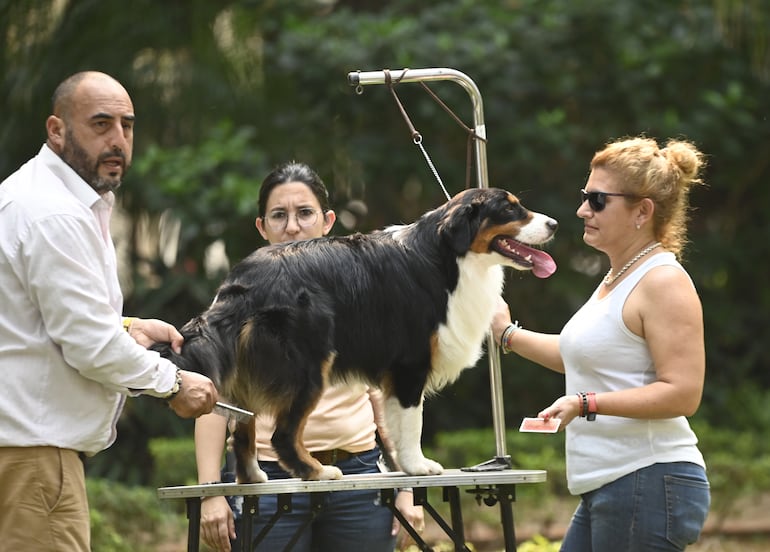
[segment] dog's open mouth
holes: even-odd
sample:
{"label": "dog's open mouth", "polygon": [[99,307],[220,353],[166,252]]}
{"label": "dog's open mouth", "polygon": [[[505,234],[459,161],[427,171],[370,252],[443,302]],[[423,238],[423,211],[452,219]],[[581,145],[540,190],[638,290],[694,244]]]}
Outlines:
{"label": "dog's open mouth", "polygon": [[541,250],[535,249],[509,237],[499,236],[492,243],[493,249],[499,253],[511,259],[520,266],[531,269],[534,275],[539,278],[547,278],[555,272],[557,267],[555,262],[550,255]]}

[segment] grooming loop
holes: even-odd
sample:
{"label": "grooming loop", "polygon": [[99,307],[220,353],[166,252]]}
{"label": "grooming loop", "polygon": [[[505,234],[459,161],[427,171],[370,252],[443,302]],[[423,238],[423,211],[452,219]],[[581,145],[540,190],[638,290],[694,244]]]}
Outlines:
{"label": "grooming loop", "polygon": [[[387,84],[411,132],[413,141],[420,149],[447,197],[449,196],[429,156],[422,145],[422,137],[412,124],[394,89],[394,84],[419,82],[438,103],[468,132],[469,140],[466,180],[466,187],[470,187],[471,157],[471,142],[475,156],[476,183],[479,188],[489,188],[486,153],[486,132],[481,94],[473,80],[463,73],[450,68],[426,68],[420,69],[385,70],[364,72],[360,71],[348,73],[348,82],[360,96],[365,85]],[[487,345],[490,373],[491,401],[496,444],[496,456],[490,460],[472,467],[462,468],[466,471],[497,471],[511,468],[510,456],[506,453],[505,428],[499,353],[496,344],[490,334]],[[472,129],[466,127],[459,119],[427,86],[425,82],[449,80],[461,85],[469,95],[472,103],[474,125]]]}

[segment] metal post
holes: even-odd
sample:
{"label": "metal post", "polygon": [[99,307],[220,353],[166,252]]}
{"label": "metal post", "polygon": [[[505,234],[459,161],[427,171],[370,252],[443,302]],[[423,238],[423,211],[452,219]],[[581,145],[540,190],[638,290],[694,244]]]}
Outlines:
{"label": "metal post", "polygon": [[[468,76],[457,70],[445,68],[388,70],[393,82],[406,83],[424,81],[435,81],[450,80],[462,86],[470,96],[473,108],[474,130],[480,140],[474,140],[475,149],[477,188],[488,188],[488,179],[486,149],[486,130],[484,120],[482,98],[477,86]],[[496,442],[496,457],[490,461],[464,469],[468,471],[493,471],[511,468],[511,461],[506,452],[504,412],[500,371],[500,361],[496,343],[490,334],[487,348],[489,360],[493,422]],[[348,73],[348,83],[360,91],[362,86],[386,83],[386,71],[357,71]]]}

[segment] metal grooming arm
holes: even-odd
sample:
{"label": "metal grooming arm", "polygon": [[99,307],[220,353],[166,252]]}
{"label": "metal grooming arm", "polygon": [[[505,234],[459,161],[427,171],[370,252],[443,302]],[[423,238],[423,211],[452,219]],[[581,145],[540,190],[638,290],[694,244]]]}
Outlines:
{"label": "metal grooming arm", "polygon": [[[475,83],[465,74],[456,70],[447,68],[426,68],[417,69],[388,70],[392,81],[401,83],[448,80],[456,82],[466,90],[472,101],[475,134],[482,140],[474,140],[475,150],[477,187],[488,188],[486,148],[486,133],[481,95]],[[497,345],[490,333],[488,337],[487,349],[490,369],[490,382],[496,446],[496,457],[490,460],[472,467],[462,468],[466,471],[497,471],[511,468],[511,460],[506,451],[504,411],[502,399],[502,387],[500,371],[500,359]],[[348,83],[359,91],[366,85],[386,84],[386,71],[371,71],[365,72],[357,71],[348,73]]]}

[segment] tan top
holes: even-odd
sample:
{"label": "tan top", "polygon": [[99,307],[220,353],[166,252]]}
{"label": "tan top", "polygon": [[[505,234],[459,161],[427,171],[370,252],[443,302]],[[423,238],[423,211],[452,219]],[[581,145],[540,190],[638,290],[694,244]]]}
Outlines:
{"label": "tan top", "polygon": [[[355,453],[367,451],[375,447],[375,434],[376,426],[367,386],[361,383],[349,385],[344,384],[333,386],[325,390],[317,406],[308,419],[303,436],[303,443],[310,452],[340,449]],[[274,427],[274,417],[267,415],[261,415],[256,418],[256,441],[259,461],[277,461],[277,456],[270,443]]]}

